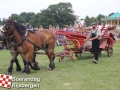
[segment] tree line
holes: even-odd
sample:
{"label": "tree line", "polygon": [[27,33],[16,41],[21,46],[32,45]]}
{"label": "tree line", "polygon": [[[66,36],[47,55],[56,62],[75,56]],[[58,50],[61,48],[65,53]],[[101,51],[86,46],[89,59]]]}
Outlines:
{"label": "tree line", "polygon": [[[10,15],[10,19],[11,18],[16,21],[22,24],[27,23],[31,24],[34,28],[35,27],[39,28],[40,24],[41,26],[42,24],[43,28],[48,28],[50,24],[51,25],[54,26],[59,25],[60,28],[61,26],[61,28],[65,26],[66,25],[73,25],[76,20],[76,17],[73,16],[69,13],[74,13],[74,10],[72,8],[72,4],[70,3],[63,3],[59,2],[61,3],[50,5],[47,9],[41,10],[40,11],[40,12],[36,14],[33,12],[23,12],[18,15],[19,14],[14,14]],[[80,20],[84,20],[87,26],[91,25],[91,23],[96,22],[100,24],[101,24],[102,20],[101,22],[101,18],[105,18],[107,16],[100,14],[96,17],[91,17],[87,16],[83,19]],[[0,18],[0,24],[3,24],[6,20],[4,17],[2,21]],[[112,15],[113,14],[115,13],[110,13],[108,16]]]}

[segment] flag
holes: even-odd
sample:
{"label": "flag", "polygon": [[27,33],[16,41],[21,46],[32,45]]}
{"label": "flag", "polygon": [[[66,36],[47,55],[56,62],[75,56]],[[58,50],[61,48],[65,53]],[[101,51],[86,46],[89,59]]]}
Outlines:
{"label": "flag", "polygon": [[11,88],[12,78],[12,76],[1,74],[0,75],[0,86],[3,87],[7,88]]}

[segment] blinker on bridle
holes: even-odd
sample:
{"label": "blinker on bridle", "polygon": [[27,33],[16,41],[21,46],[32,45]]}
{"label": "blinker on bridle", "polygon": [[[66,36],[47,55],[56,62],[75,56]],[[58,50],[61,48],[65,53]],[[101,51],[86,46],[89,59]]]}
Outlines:
{"label": "blinker on bridle", "polygon": [[[12,31],[12,25],[13,24],[5,23],[5,28],[7,33],[8,29],[11,31]],[[5,31],[4,30],[4,32],[5,32]]]}

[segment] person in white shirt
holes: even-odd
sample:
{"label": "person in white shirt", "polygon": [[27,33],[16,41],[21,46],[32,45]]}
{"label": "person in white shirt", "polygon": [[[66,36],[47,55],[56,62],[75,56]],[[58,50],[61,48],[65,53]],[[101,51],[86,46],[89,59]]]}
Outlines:
{"label": "person in white shirt", "polygon": [[95,63],[97,63],[98,62],[99,52],[100,40],[101,32],[99,28],[97,28],[97,23],[92,23],[92,29],[89,34],[88,36],[85,40],[85,41],[89,40],[92,41],[92,47],[95,60],[92,61]]}
{"label": "person in white shirt", "polygon": [[43,30],[43,28],[41,24],[39,27],[39,30]]}

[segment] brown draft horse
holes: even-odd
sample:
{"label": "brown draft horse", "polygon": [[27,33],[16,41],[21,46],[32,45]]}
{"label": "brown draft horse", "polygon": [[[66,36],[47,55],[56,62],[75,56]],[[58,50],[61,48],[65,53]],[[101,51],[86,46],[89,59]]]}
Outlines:
{"label": "brown draft horse", "polygon": [[[32,69],[36,70],[40,68],[38,67],[36,62],[33,59],[35,54],[34,53],[35,50],[44,49],[50,61],[49,65],[49,69],[53,70],[55,67],[54,61],[55,57],[54,51],[56,39],[55,35],[49,30],[43,30],[34,32],[34,33],[29,31],[24,28],[26,27],[18,23],[13,21],[12,19],[8,19],[5,23],[3,27],[3,31],[6,35],[7,39],[8,38],[12,36],[15,38],[13,38],[14,40],[14,44],[16,45],[16,49],[18,52],[19,53],[14,53],[12,60],[11,58],[10,67],[8,69],[8,74],[11,74],[12,72],[13,67],[13,63],[17,61],[16,60],[15,58],[19,55],[17,54],[20,54],[23,60],[24,64],[24,68],[23,73],[25,73],[29,74],[30,72],[29,66],[27,65],[30,65]],[[19,67],[19,64],[18,65]]]}

